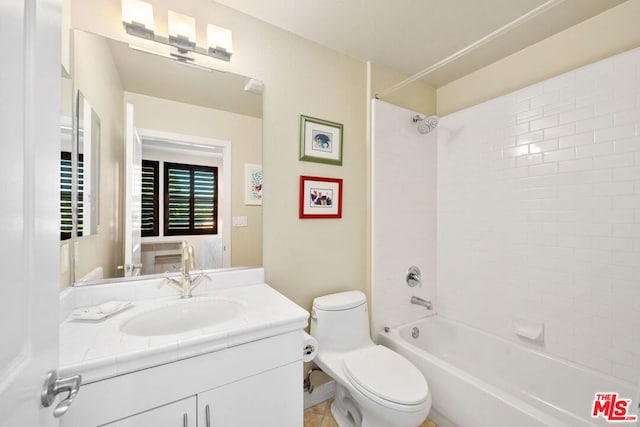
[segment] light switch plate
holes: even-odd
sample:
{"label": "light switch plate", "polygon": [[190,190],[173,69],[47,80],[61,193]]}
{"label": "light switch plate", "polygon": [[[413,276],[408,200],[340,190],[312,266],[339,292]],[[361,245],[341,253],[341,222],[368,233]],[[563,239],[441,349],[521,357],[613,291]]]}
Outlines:
{"label": "light switch plate", "polygon": [[248,220],[247,216],[233,216],[232,221],[233,228],[234,227],[247,227],[248,225]]}

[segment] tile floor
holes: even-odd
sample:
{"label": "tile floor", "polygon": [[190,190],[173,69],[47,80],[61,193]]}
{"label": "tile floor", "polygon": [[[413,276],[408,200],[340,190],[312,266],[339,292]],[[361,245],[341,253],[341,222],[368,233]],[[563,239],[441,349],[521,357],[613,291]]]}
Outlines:
{"label": "tile floor", "polygon": [[[304,411],[304,427],[337,427],[337,425],[331,414],[330,405],[331,401],[329,400],[309,408]],[[437,427],[437,425],[428,419],[419,427]]]}

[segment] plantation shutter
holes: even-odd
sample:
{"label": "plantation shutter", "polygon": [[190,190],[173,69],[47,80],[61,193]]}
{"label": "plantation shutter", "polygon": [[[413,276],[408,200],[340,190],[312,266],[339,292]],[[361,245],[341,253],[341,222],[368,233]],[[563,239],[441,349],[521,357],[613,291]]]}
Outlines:
{"label": "plantation shutter", "polygon": [[159,231],[159,161],[142,160],[142,177],[141,214],[141,237],[159,236]]}
{"label": "plantation shutter", "polygon": [[217,234],[217,199],[216,195],[217,177],[217,168],[213,167],[171,163],[165,163],[165,235],[212,234]]}
{"label": "plantation shutter", "polygon": [[193,173],[194,184],[193,188],[194,204],[194,228],[197,230],[210,230],[214,228],[215,218],[214,200],[215,178],[214,173],[210,171],[198,170],[194,170]]}
{"label": "plantation shutter", "polygon": [[[62,241],[71,238],[72,226],[72,164],[70,152],[62,151],[60,161],[60,237]],[[78,236],[82,235],[82,210],[83,188],[83,160],[81,154],[78,169],[79,176],[78,185],[78,200],[79,204],[78,209]]]}

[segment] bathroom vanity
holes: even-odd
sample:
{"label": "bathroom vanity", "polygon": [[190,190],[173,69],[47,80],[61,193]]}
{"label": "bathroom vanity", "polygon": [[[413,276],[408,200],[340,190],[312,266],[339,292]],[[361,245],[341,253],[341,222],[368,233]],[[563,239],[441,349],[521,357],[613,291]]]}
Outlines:
{"label": "bathroom vanity", "polygon": [[[307,324],[308,313],[262,282],[262,268],[209,274],[211,279],[197,288],[192,299],[182,299],[169,287],[158,288],[164,278],[65,290],[60,328],[60,375],[66,377],[78,374],[83,376],[81,389],[68,411],[60,420],[63,427],[115,426],[238,427],[251,425],[272,426],[302,426],[302,365],[303,329]],[[85,321],[74,319],[77,307],[94,307],[113,299],[131,301],[132,306],[101,321]],[[176,323],[166,322],[167,334],[163,334],[164,322],[157,320],[165,315],[176,318]],[[192,308],[200,305],[207,308],[201,312]],[[148,298],[154,292],[157,298]]]}

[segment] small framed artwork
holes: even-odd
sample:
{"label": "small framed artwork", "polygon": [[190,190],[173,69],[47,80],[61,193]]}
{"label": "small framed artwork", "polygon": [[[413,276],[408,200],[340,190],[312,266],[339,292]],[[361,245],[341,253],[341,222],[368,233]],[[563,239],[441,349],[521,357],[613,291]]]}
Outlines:
{"label": "small framed artwork", "polygon": [[262,205],[263,183],[262,166],[255,164],[245,164],[245,205]]}
{"label": "small framed artwork", "polygon": [[328,121],[301,115],[300,124],[300,160],[336,165],[342,165],[343,131],[343,125],[338,123]]}
{"label": "small framed artwork", "polygon": [[300,176],[299,218],[342,218],[342,189],[343,179],[304,176]]}

